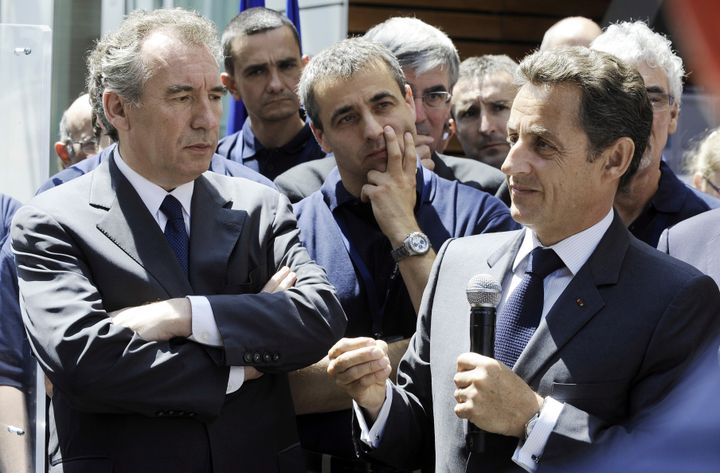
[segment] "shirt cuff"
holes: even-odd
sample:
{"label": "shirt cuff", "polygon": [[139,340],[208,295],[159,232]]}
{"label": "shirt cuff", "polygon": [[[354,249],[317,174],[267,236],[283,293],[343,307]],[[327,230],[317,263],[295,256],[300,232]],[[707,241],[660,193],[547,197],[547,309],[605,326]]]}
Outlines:
{"label": "shirt cuff", "polygon": [[536,469],[548,440],[562,411],[564,404],[550,397],[546,397],[538,419],[528,437],[523,444],[519,444],[514,453],[512,459],[515,463],[527,471],[533,473]]}
{"label": "shirt cuff", "polygon": [[363,409],[353,400],[353,406],[360,429],[360,440],[368,446],[375,449],[379,444],[381,440],[387,420],[392,402],[392,386],[390,381],[386,379],[386,395],[385,400],[372,427],[369,430],[365,419]]}
{"label": "shirt cuff", "polygon": [[208,346],[222,347],[224,344],[215,320],[211,305],[206,297],[202,296],[186,296],[191,305],[192,315],[192,333],[189,339]]}
{"label": "shirt cuff", "polygon": [[245,366],[232,366],[230,370],[227,387],[226,390],[226,394],[230,394],[238,390],[243,385],[245,377]]}

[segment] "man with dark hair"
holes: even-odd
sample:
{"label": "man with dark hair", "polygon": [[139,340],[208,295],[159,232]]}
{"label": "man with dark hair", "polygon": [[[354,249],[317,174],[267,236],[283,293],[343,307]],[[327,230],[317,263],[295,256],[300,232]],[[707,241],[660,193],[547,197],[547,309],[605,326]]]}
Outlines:
{"label": "man with dark hair", "polygon": [[225,71],[221,76],[222,82],[236,99],[242,100],[248,115],[241,131],[232,134],[219,141],[218,153],[232,160],[243,164],[271,179],[298,164],[324,157],[324,153],[316,142],[300,111],[300,106],[296,91],[298,81],[307,57],[301,57],[300,44],[297,31],[289,19],[276,11],[260,7],[246,10],[233,18],[226,28],[222,37]]}
{"label": "man with dark hair", "polygon": [[252,471],[302,471],[295,419],[286,373],[316,362],[345,329],[345,317],[322,270],[311,261],[300,243],[288,199],[270,188],[245,179],[231,178],[207,171],[217,143],[224,89],[219,78],[220,49],[213,23],[195,13],[176,10],[133,11],[114,32],[103,37],[88,58],[91,101],[106,130],[119,140],[109,157],[91,173],[39,195],[15,214],[12,231],[25,324],[33,351],[53,387],[50,411],[49,463],[51,472],[146,471],[219,472]]}
{"label": "man with dark hair", "polygon": [[[536,53],[524,59],[519,68],[525,82],[514,101],[508,125],[508,137],[512,146],[503,166],[511,190],[513,218],[528,227],[522,231],[451,239],[439,252],[423,298],[418,329],[398,369],[398,386],[387,381],[386,344],[365,338],[340,340],[330,351],[329,373],[355,400],[360,446],[369,456],[408,470],[423,465],[445,471],[533,471],[539,466],[561,463],[598,443],[620,439],[670,391],[698,349],[718,335],[720,294],[713,281],[688,265],[660,253],[631,236],[613,209],[614,194],[631,179],[644,152],[652,123],[652,110],[640,74],[611,55],[580,47]],[[495,328],[494,358],[469,352],[469,308],[465,292],[469,280],[478,273],[496,280],[503,287]],[[466,446],[466,419],[485,432],[484,451]]]}
{"label": "man with dark hair", "polygon": [[[440,30],[416,18],[394,17],[372,27],[363,38],[383,45],[395,55],[401,66],[407,82],[413,91],[416,115],[415,124],[417,131],[415,146],[424,166],[443,178],[460,182],[495,195],[509,205],[509,196],[502,173],[483,163],[437,153],[443,143],[443,134],[450,115],[452,91],[458,79],[459,56],[450,38]],[[306,197],[320,188],[323,182],[335,165],[332,160],[321,160],[300,165],[277,178],[274,184],[294,202]]]}
{"label": "man with dark hair", "polygon": [[[301,78],[299,91],[310,117],[313,131],[322,147],[335,155],[337,165],[319,190],[295,206],[302,241],[313,259],[325,269],[348,316],[347,336],[370,336],[388,341],[394,370],[416,328],[418,306],[436,251],[447,238],[517,228],[505,206],[491,195],[453,181],[446,181],[418,164],[414,142],[416,133],[414,110],[418,105],[394,55],[379,44],[360,39],[342,41],[321,52],[310,61]],[[334,468],[365,468],[364,462],[356,461],[352,442],[350,398],[326,378],[327,358],[295,374],[291,378],[294,396],[299,412],[311,414],[298,417],[302,444],[311,451],[333,455]]]}
{"label": "man with dark hair", "polygon": [[512,104],[518,89],[515,79],[518,64],[506,55],[484,55],[466,59],[460,65],[459,79],[453,90],[452,111],[458,140],[462,146],[466,157],[480,161],[500,169],[509,149],[507,141],[507,122]]}

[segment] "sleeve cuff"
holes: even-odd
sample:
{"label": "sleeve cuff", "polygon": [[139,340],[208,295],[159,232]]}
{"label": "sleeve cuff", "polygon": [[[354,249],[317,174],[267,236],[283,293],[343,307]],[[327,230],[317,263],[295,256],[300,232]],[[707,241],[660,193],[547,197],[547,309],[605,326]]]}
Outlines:
{"label": "sleeve cuff", "polygon": [[353,406],[360,429],[360,440],[368,446],[375,449],[379,444],[381,440],[387,420],[392,402],[392,386],[390,381],[386,379],[386,394],[385,401],[375,421],[370,429],[368,428],[364,413],[357,403],[353,400]]}
{"label": "sleeve cuff", "polygon": [[562,411],[564,404],[550,397],[546,397],[539,417],[528,437],[524,443],[518,445],[513,455],[512,460],[518,465],[527,471],[533,473],[536,469],[548,440]]}
{"label": "sleeve cuff", "polygon": [[189,339],[205,345],[219,347],[223,347],[223,342],[213,314],[212,307],[206,297],[202,296],[186,296],[191,305],[192,315],[192,333]]}
{"label": "sleeve cuff", "polygon": [[245,366],[232,366],[230,370],[227,387],[226,390],[226,394],[230,394],[238,390],[243,385],[245,377]]}

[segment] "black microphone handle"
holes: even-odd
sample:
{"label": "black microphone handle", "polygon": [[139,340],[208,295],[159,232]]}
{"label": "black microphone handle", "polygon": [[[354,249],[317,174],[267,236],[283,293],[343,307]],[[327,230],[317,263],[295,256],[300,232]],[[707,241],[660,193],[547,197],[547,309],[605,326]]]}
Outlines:
{"label": "black microphone handle", "polygon": [[[494,357],[495,326],[496,312],[496,307],[475,306],[471,307],[470,318],[470,339],[471,351],[485,356]],[[480,429],[472,422],[468,422],[468,433],[466,439],[466,443],[468,450],[474,453],[483,453],[485,450],[485,432]]]}

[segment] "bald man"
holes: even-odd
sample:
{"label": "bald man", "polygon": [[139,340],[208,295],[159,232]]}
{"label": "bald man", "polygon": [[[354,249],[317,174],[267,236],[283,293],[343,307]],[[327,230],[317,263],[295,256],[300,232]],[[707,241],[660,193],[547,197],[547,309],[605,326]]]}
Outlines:
{"label": "bald man", "polygon": [[97,153],[111,142],[104,134],[99,141],[93,132],[92,121],[92,112],[88,95],[84,94],[77,98],[63,114],[59,127],[59,140],[55,144],[55,150],[60,160],[63,169],[79,162],[88,157]]}
{"label": "bald man", "polygon": [[546,31],[543,38],[540,49],[545,50],[573,46],[583,46],[588,47],[593,40],[602,33],[600,26],[592,20],[584,17],[567,17],[557,22]]}

